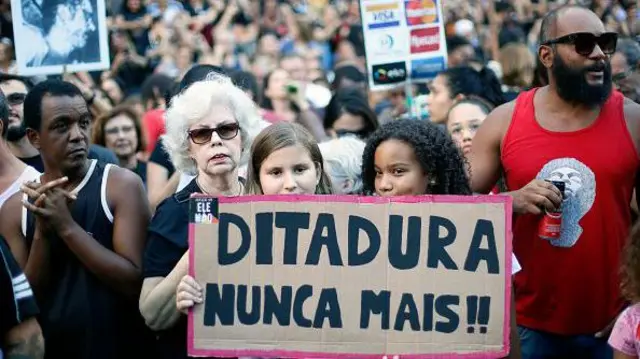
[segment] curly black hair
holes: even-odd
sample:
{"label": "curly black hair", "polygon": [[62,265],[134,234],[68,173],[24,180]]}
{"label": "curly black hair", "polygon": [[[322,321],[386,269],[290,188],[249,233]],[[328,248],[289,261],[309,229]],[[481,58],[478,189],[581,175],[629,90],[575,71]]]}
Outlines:
{"label": "curly black hair", "polygon": [[471,195],[471,191],[466,171],[466,160],[448,133],[444,130],[429,122],[406,119],[398,119],[383,125],[370,136],[364,149],[362,167],[363,190],[365,194],[375,194],[375,179],[376,175],[374,164],[375,151],[382,142],[392,139],[400,140],[405,142],[413,147],[417,158],[429,179],[429,183],[425,194],[446,195]]}

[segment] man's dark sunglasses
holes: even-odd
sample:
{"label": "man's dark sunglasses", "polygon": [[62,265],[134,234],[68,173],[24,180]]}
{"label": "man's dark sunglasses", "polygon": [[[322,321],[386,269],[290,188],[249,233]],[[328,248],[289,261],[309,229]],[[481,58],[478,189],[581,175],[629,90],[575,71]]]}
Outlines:
{"label": "man's dark sunglasses", "polygon": [[555,39],[544,42],[542,45],[565,44],[570,44],[574,45],[576,52],[583,56],[589,56],[593,51],[596,45],[598,45],[602,52],[607,55],[611,55],[616,52],[618,34],[613,32],[607,32],[603,33],[599,36],[591,33],[582,32],[580,33],[574,33]]}
{"label": "man's dark sunglasses", "polygon": [[230,123],[221,125],[215,128],[201,128],[188,131],[189,138],[196,144],[200,144],[201,145],[210,142],[212,136],[215,131],[222,140],[228,140],[232,139],[236,137],[240,128],[238,123]]}
{"label": "man's dark sunglasses", "polygon": [[26,93],[13,93],[6,96],[8,104],[11,105],[18,105],[23,103],[26,97]]}

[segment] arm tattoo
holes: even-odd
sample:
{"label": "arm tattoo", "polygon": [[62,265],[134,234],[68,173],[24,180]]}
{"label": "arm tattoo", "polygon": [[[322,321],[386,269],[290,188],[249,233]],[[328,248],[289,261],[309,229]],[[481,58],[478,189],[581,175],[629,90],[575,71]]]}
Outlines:
{"label": "arm tattoo", "polygon": [[44,358],[44,340],[40,332],[32,334],[30,337],[14,342],[8,343],[8,345],[5,354],[5,359],[40,359]]}

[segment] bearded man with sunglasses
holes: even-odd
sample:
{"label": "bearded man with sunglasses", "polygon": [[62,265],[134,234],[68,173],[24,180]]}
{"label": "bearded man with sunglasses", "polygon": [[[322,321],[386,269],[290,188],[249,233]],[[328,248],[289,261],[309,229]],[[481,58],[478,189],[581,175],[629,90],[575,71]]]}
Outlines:
{"label": "bearded man with sunglasses", "polygon": [[[625,304],[620,294],[619,268],[621,254],[630,226],[630,202],[639,165],[640,133],[640,106],[624,97],[612,88],[610,57],[616,50],[617,34],[608,32],[596,14],[579,6],[563,6],[547,14],[542,23],[538,56],[548,75],[549,85],[522,93],[516,100],[495,109],[484,122],[474,139],[471,156],[473,192],[488,193],[503,173],[512,198],[515,215],[513,244],[515,253],[522,265],[522,271],[515,275],[514,284],[518,327],[523,358],[612,358],[612,352],[606,341],[612,325]],[[562,210],[562,224],[559,238],[551,239],[539,229],[545,213]],[[565,184],[563,193],[549,181],[560,181]]]}

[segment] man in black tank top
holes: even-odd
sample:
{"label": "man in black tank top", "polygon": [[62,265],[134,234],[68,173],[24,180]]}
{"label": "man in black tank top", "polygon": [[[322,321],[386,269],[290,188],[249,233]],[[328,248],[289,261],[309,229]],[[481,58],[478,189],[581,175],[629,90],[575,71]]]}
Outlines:
{"label": "man in black tank top", "polygon": [[47,358],[84,359],[138,358],[149,356],[139,353],[146,348],[144,325],[137,309],[137,299],[140,291],[142,255],[150,213],[143,185],[139,177],[128,170],[87,158],[91,120],[91,115],[79,89],[69,82],[49,80],[36,85],[25,98],[24,122],[30,142],[38,149],[43,159],[45,170],[39,182],[23,186],[24,195],[17,194],[5,204],[1,212],[0,232],[6,237],[14,255],[31,283],[41,311],[40,320],[44,333]]}

